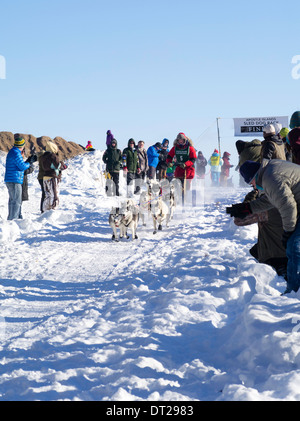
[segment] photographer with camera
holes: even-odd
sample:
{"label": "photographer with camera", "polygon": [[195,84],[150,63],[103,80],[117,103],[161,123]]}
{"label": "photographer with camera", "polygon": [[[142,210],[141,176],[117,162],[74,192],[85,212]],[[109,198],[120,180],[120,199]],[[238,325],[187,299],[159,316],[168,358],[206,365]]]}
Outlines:
{"label": "photographer with camera", "polygon": [[300,204],[300,169],[299,165],[286,161],[278,159],[272,159],[267,165],[263,167],[257,162],[247,161],[240,167],[240,172],[246,183],[251,185],[259,190],[263,190],[264,194],[249,203],[239,203],[227,208],[225,212],[232,216],[243,219],[252,214],[255,214],[275,208],[278,210],[282,220],[283,227],[282,244],[286,249],[286,255],[288,260],[287,267],[287,287],[284,293],[297,292],[300,286],[300,272],[298,269],[300,266],[300,220],[299,216]]}

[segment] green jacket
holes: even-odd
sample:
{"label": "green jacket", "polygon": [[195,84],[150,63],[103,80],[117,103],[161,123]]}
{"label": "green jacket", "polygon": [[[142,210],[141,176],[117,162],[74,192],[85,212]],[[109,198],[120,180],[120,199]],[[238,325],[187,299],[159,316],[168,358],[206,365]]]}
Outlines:
{"label": "green jacket", "polygon": [[120,170],[122,159],[122,154],[120,149],[117,149],[117,144],[116,147],[109,146],[105,152],[104,153],[103,157],[103,161],[106,165],[106,170],[110,173],[119,172]]}
{"label": "green jacket", "polygon": [[130,148],[128,143],[128,147],[123,150],[122,158],[123,160],[123,165],[125,168],[126,166],[129,173],[136,173],[136,172],[139,167],[139,163],[137,151],[138,150]]}

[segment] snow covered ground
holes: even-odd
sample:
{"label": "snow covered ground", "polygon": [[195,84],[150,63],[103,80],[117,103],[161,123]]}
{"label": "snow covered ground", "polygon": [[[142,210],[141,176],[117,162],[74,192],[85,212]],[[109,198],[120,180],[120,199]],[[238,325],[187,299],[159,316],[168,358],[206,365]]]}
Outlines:
{"label": "snow covered ground", "polygon": [[[256,242],[257,226],[237,228],[225,211],[225,207],[240,200],[248,189],[212,189],[207,179],[203,204],[187,208],[183,214],[179,206],[169,227],[154,235],[150,219],[146,227],[138,226],[138,240],[111,241],[112,232],[108,224],[108,214],[115,199],[106,197],[101,172],[103,168],[100,150],[71,160],[63,176],[60,197],[60,209],[40,215],[39,211],[40,189],[35,173],[29,176],[30,201],[23,204],[23,221],[7,221],[7,191],[3,182],[0,187],[0,400],[167,401],[300,400],[300,292],[281,296],[286,284],[270,267],[256,263],[247,250]],[[5,155],[0,156],[0,176],[3,180]],[[124,193],[124,178],[121,189]]]}

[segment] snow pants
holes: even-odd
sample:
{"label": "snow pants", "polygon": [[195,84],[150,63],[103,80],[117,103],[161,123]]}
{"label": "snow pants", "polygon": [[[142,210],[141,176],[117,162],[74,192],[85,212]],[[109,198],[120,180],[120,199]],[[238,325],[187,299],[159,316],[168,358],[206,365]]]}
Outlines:
{"label": "snow pants", "polygon": [[219,186],[220,180],[220,172],[212,171],[211,170],[211,175],[212,185],[215,186]]}
{"label": "snow pants", "polygon": [[50,179],[45,179],[43,180],[43,184],[45,196],[42,207],[42,211],[44,212],[48,210],[54,209],[58,206],[59,202],[58,193],[58,182],[56,178],[52,178]]}

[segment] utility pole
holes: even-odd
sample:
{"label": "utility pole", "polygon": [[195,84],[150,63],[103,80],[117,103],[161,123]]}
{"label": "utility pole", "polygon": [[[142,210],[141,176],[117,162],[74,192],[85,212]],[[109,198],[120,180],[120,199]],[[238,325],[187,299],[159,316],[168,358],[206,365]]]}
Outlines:
{"label": "utility pole", "polygon": [[217,127],[218,139],[218,143],[219,153],[221,157],[221,153],[220,138],[219,124],[219,120],[220,118],[215,119],[217,120]]}

